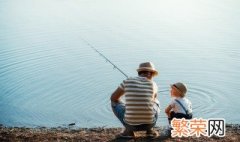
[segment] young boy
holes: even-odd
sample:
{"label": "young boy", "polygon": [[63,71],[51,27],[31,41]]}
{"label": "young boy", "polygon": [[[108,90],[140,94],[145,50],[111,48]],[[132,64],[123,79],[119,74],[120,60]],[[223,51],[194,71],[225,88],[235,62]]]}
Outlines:
{"label": "young boy", "polygon": [[171,86],[171,96],[172,100],[171,102],[165,110],[165,114],[166,113],[168,117],[169,123],[170,124],[172,119],[175,118],[182,119],[180,118],[191,119],[192,117],[192,105],[190,101],[185,97],[186,95],[187,89],[185,85],[183,83],[179,82],[172,85]]}

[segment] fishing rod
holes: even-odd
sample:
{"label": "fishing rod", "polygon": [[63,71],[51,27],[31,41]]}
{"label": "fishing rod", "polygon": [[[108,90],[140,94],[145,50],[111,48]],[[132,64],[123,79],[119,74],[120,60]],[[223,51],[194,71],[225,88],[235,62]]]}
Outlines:
{"label": "fishing rod", "polygon": [[125,74],[127,73],[125,73],[116,65],[111,61],[104,55],[100,52],[91,44],[86,40],[82,38],[81,38],[85,43],[95,51],[101,56],[108,62],[113,65],[114,69],[116,68],[119,72],[120,70],[120,74],[121,72],[127,79],[128,77],[129,76]]}
{"label": "fishing rod", "polygon": [[[128,75],[125,73],[116,65],[109,59],[99,51],[91,44],[86,40],[84,38],[80,37],[86,44],[96,52],[108,62],[114,67],[115,70],[115,68],[127,78],[128,78]],[[158,92],[165,92],[169,90],[162,90],[160,91],[160,89]]]}

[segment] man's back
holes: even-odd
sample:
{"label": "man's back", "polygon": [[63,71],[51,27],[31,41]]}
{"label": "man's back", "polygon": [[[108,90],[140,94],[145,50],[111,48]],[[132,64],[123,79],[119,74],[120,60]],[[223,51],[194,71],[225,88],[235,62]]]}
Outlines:
{"label": "man's back", "polygon": [[126,106],[125,118],[124,119],[126,123],[133,125],[145,124],[149,124],[153,123],[154,119],[153,105],[153,97],[155,92],[156,94],[156,90],[154,82],[144,77],[136,77],[134,78],[129,78],[123,82],[120,86],[124,91]]}

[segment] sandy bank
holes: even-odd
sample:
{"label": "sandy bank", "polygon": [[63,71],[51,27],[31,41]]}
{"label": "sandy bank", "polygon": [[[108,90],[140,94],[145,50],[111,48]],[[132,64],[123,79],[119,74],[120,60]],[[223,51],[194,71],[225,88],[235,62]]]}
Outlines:
{"label": "sandy bank", "polygon": [[103,141],[122,142],[126,141],[131,142],[138,141],[136,142],[151,141],[168,141],[166,142],[175,141],[202,141],[200,142],[210,141],[239,142],[240,140],[240,126],[238,125],[227,125],[226,128],[226,136],[222,138],[216,137],[207,138],[209,137],[203,137],[203,136],[199,138],[195,137],[181,138],[174,138],[164,137],[162,134],[161,136],[162,128],[155,128],[159,130],[160,135],[158,138],[154,139],[150,139],[146,138],[144,133],[142,132],[138,132],[136,133],[137,137],[134,139],[129,140],[121,139],[116,139],[115,136],[121,132],[123,128],[71,128],[73,127],[65,128],[60,127],[54,128],[47,128],[43,127],[31,128],[7,127],[1,125],[0,126],[0,141],[36,141],[78,141],[82,142],[89,141]]}

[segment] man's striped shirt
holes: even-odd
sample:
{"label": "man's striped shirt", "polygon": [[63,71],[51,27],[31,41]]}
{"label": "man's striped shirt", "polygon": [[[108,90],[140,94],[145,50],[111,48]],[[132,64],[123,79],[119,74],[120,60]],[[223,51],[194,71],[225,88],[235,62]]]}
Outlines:
{"label": "man's striped shirt", "polygon": [[120,85],[120,89],[121,87],[124,91],[126,107],[125,116],[124,118],[125,122],[132,125],[149,124],[153,123],[154,119],[153,102],[154,93],[155,95],[157,92],[157,87],[156,83],[144,77],[137,77],[133,78],[129,78],[125,80]]}

